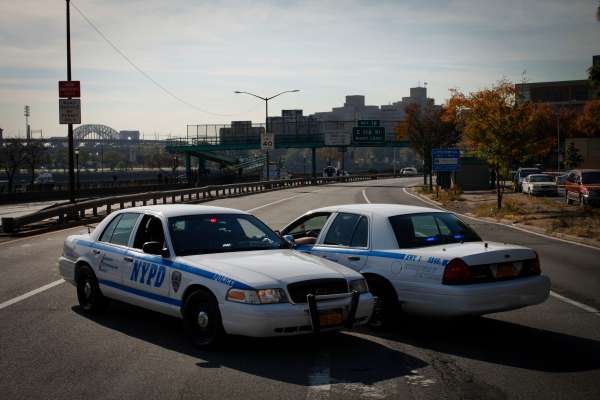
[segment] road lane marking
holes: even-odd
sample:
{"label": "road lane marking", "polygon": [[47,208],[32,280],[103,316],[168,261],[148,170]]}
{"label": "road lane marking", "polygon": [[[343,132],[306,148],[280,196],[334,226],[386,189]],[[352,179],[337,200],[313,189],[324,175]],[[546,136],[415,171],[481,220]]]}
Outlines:
{"label": "road lane marking", "polygon": [[368,198],[366,194],[366,190],[364,188],[362,191],[362,195],[366,202],[370,204],[371,204],[371,202]]}
{"label": "road lane marking", "polygon": [[592,307],[576,301],[561,295],[553,291],[550,291],[550,296],[551,296],[559,300],[564,302],[581,309],[587,312],[595,314],[600,317],[600,310],[596,309]]}
{"label": "road lane marking", "polygon": [[600,251],[600,248],[593,246],[560,238],[528,230],[520,227],[514,226],[492,221],[488,221],[483,219],[448,210],[428,200],[422,198],[414,194],[410,193],[403,187],[403,192],[423,202],[431,205],[439,209],[453,213],[464,217],[482,222],[493,224],[510,228],[524,232],[530,234],[554,240],[564,242],[569,244],[576,245],[588,248],[593,250]]}
{"label": "road lane marking", "polygon": [[260,209],[273,205],[289,200],[295,198],[309,195],[318,192],[319,190],[311,192],[299,194],[285,198],[281,199],[253,208],[244,211],[249,212],[253,212]]}
{"label": "road lane marking", "polygon": [[26,293],[4,302],[0,304],[0,310],[33,296],[37,294],[45,291],[61,284],[65,282],[64,278],[50,283],[38,288]]}
{"label": "road lane marking", "polygon": [[328,351],[319,352],[314,366],[310,370],[308,377],[308,383],[309,385],[306,398],[308,400],[324,400],[329,398],[331,387],[330,362],[330,355]]}

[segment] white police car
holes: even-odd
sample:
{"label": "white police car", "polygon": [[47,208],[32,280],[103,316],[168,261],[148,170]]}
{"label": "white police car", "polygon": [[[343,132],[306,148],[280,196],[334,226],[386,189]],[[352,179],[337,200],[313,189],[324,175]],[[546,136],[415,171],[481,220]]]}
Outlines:
{"label": "white police car", "polygon": [[183,318],[186,329],[196,345],[212,345],[227,333],[259,337],[301,334],[322,330],[346,328],[366,323],[371,315],[374,302],[363,277],[358,273],[338,264],[292,250],[290,245],[254,216],[238,210],[196,205],[166,205],[131,208],[112,213],[99,224],[91,234],[69,236],[65,241],[63,253],[59,261],[59,270],[66,280],[76,285],[79,303],[83,310],[93,312],[104,309],[109,299],[120,300],[170,315]]}
{"label": "white police car", "polygon": [[484,241],[470,228],[453,214],[430,208],[388,204],[355,204],[321,208],[308,212],[283,229],[281,234],[294,236],[299,250],[334,261],[361,272],[368,282],[370,290],[377,299],[373,321],[377,325],[393,321],[397,308],[409,312],[441,316],[479,315],[518,308],[543,302],[549,296],[550,280],[541,274],[538,257],[535,251],[525,247]]}

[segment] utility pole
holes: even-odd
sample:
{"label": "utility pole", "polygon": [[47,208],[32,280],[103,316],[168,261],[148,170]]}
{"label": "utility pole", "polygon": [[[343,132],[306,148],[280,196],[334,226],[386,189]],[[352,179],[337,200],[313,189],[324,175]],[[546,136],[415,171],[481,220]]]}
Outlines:
{"label": "utility pole", "polygon": [[[74,156],[74,149],[73,128],[73,124],[68,124],[68,154],[69,176],[69,199],[71,203],[75,203],[75,191]],[[67,80],[71,82],[71,55],[70,32],[70,0],[66,0],[66,18],[67,52]]]}
{"label": "utility pole", "polygon": [[30,127],[28,119],[30,115],[30,107],[29,105],[25,105],[24,108],[24,114],[26,121],[26,139],[28,143],[31,138]]}

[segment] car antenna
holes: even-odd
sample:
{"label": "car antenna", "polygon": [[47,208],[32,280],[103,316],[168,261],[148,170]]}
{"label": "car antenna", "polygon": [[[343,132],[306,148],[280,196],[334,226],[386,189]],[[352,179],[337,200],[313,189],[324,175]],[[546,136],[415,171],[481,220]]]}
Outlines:
{"label": "car antenna", "polygon": [[486,242],[485,241],[484,246],[487,250],[488,246],[488,243]]}

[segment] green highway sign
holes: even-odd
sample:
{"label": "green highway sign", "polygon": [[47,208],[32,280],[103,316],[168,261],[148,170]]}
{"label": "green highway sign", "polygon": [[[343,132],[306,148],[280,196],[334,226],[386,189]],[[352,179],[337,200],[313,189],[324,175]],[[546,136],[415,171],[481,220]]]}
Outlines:
{"label": "green highway sign", "polygon": [[358,120],[358,127],[379,127],[380,125],[380,121],[378,120]]}
{"label": "green highway sign", "polygon": [[352,140],[353,144],[374,144],[385,143],[385,128],[377,126],[371,127],[363,127],[359,126],[353,128],[353,135]]}

